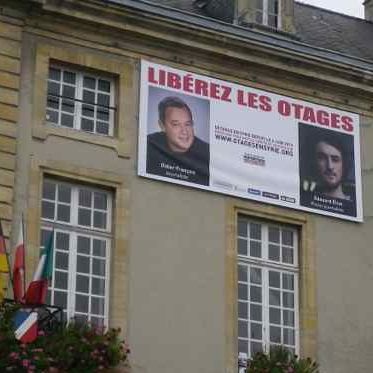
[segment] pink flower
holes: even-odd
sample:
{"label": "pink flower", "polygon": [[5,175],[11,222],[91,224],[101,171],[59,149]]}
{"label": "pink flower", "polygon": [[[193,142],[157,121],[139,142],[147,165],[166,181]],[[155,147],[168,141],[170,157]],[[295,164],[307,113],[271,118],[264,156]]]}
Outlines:
{"label": "pink flower", "polygon": [[41,330],[38,331],[38,336],[44,336],[45,334],[45,332]]}
{"label": "pink flower", "polygon": [[27,368],[30,364],[30,361],[27,359],[23,359],[22,362],[22,366]]}
{"label": "pink flower", "polygon": [[15,352],[11,352],[9,355],[10,358],[14,359],[18,359],[19,357],[19,353]]}

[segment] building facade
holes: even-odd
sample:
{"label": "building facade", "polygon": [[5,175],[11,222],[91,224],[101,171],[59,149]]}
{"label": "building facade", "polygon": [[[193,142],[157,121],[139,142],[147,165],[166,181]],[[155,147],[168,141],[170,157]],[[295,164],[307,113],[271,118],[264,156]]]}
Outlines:
{"label": "building facade", "polygon": [[[131,347],[131,372],[170,372],[236,373],[239,353],[248,355],[281,343],[302,356],[317,358],[324,373],[368,372],[372,366],[373,304],[370,295],[373,259],[371,247],[373,203],[370,193],[373,156],[369,143],[373,133],[372,87],[373,73],[373,50],[368,38],[373,36],[372,23],[287,0],[281,1],[168,0],[150,1],[120,0],[65,0],[0,1],[0,216],[11,247],[14,243],[22,213],[26,219],[27,275],[30,280],[48,231],[55,229],[54,273],[47,302],[65,307],[65,316],[120,328]],[[159,177],[149,178],[141,170],[146,145],[144,124],[148,115],[144,99],[147,72],[158,66],[160,75],[151,77],[158,85],[176,92],[177,84],[163,80],[161,70],[209,81],[209,97],[223,99],[223,88],[217,93],[216,86],[246,87],[257,94],[247,97],[247,109],[266,108],[263,96],[293,100],[346,117],[356,118],[360,139],[353,152],[356,187],[359,186],[361,157],[361,216],[354,214],[355,219],[285,205],[210,189],[212,178],[201,188]],[[342,131],[348,120],[333,120],[314,125]],[[206,86],[201,83],[192,93],[203,97]],[[370,13],[370,1],[366,1],[367,20]],[[360,196],[356,190],[355,208]],[[205,140],[203,132],[196,135]]]}

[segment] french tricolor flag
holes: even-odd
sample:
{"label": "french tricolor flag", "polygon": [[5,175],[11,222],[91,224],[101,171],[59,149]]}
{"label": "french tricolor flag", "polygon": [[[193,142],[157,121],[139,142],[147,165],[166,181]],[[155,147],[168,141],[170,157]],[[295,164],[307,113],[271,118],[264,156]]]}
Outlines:
{"label": "french tricolor flag", "polygon": [[23,343],[30,343],[34,341],[37,337],[38,333],[38,328],[37,321],[38,317],[37,312],[30,312],[22,309],[17,311],[15,315],[13,320],[15,333],[15,338]]}

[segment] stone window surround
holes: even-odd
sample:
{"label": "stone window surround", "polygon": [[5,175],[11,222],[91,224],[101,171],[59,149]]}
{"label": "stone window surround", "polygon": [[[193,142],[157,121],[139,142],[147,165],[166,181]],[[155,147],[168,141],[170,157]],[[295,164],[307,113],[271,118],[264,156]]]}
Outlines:
{"label": "stone window surround", "polygon": [[109,295],[110,309],[108,317],[110,327],[119,327],[125,331],[127,320],[127,266],[128,230],[129,187],[124,177],[114,173],[73,166],[69,163],[57,161],[43,161],[32,159],[31,161],[27,218],[27,241],[26,262],[28,263],[26,275],[30,280],[39,258],[40,246],[40,235],[42,223],[41,214],[41,205],[43,180],[47,178],[58,179],[73,183],[80,183],[90,185],[97,188],[104,188],[112,191],[113,195],[112,227],[112,242],[110,264],[110,284]]}
{"label": "stone window surround", "polygon": [[[74,49],[62,46],[40,43],[38,43],[36,50],[36,56],[34,76],[32,124],[32,136],[39,140],[45,141],[48,136],[54,136],[72,139],[114,149],[120,157],[129,158],[133,145],[130,140],[131,134],[131,122],[136,119],[137,106],[133,104],[133,97],[137,97],[137,92],[134,92],[134,85],[136,61],[130,58],[116,58],[109,55],[103,56],[90,52],[85,52],[81,48],[78,54]],[[116,85],[116,97],[117,115],[116,115],[114,136],[111,137],[88,133],[83,132],[75,129],[58,127],[48,123],[45,118],[47,99],[47,87],[49,67],[51,63],[62,64],[83,70],[84,69],[108,74],[114,76]]]}
{"label": "stone window surround", "polygon": [[232,199],[227,199],[226,206],[226,248],[225,265],[226,269],[225,276],[226,311],[226,373],[237,373],[238,355],[238,348],[237,344],[238,338],[237,321],[238,317],[237,308],[237,249],[236,244],[238,215],[243,215],[253,219],[257,219],[280,224],[291,225],[297,228],[299,232],[299,323],[300,334],[299,343],[300,356],[317,359],[317,303],[316,293],[317,289],[316,278],[316,252],[313,217],[309,214],[272,206],[264,205],[248,201],[239,201]]}

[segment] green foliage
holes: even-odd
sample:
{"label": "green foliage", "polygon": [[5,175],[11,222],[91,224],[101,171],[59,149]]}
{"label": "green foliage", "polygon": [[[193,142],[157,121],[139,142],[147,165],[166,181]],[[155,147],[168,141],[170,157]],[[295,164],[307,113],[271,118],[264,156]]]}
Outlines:
{"label": "green foliage", "polygon": [[270,354],[257,353],[248,363],[247,373],[319,373],[318,367],[317,363],[308,358],[304,359],[301,359],[294,355],[282,346],[277,348],[272,348]]}
{"label": "green foliage", "polygon": [[15,339],[13,330],[12,319],[17,306],[2,303],[0,307],[0,372],[7,372],[28,373],[39,372],[62,373],[88,373],[102,371],[126,361],[129,350],[119,338],[120,329],[111,329],[105,332],[90,326],[71,323],[66,327],[48,335],[41,332],[34,343],[26,344],[21,343]]}

